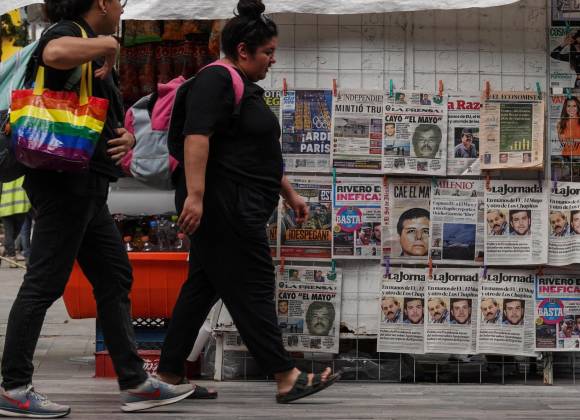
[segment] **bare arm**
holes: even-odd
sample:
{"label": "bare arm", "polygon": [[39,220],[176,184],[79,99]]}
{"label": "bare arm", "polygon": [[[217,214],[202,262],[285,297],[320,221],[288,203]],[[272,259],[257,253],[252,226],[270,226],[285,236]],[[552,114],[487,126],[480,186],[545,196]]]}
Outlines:
{"label": "bare arm", "polygon": [[203,135],[189,135],[185,137],[184,148],[184,165],[187,189],[187,197],[184,203],[183,210],[179,218],[178,223],[182,230],[187,234],[191,234],[196,230],[200,223],[203,211],[203,199],[205,191],[205,182],[206,170],[209,152],[209,136]]}
{"label": "bare arm", "polygon": [[45,64],[50,67],[59,70],[68,70],[76,67],[82,64],[102,57],[111,57],[116,55],[118,47],[118,43],[116,39],[112,37],[82,38],[66,36],[49,41],[43,51],[42,59]]}

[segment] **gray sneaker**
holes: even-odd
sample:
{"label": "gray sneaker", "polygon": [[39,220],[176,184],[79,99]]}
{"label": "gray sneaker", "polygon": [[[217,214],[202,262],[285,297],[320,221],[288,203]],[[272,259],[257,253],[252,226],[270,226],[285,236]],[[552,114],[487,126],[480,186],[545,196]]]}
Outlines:
{"label": "gray sneaker", "polygon": [[125,412],[130,412],[139,411],[170,404],[175,403],[186,398],[195,391],[191,384],[171,385],[161,381],[154,377],[150,376],[143,384],[136,388],[121,391],[121,401],[122,403],[121,410]]}
{"label": "gray sneaker", "polygon": [[0,390],[0,415],[8,417],[35,418],[58,418],[66,416],[71,412],[70,407],[54,403],[49,400],[43,395],[35,391],[32,385],[27,385],[7,391],[3,389]]}

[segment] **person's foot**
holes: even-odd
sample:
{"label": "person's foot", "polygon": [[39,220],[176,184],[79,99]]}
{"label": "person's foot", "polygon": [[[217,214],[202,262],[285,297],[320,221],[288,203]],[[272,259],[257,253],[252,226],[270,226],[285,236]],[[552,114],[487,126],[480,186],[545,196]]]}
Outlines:
{"label": "person's foot", "polygon": [[190,384],[172,385],[161,381],[154,377],[150,376],[146,381],[137,388],[125,390],[121,392],[122,411],[129,412],[139,411],[170,404],[180,401],[186,398],[194,392],[194,388]]}
{"label": "person's foot", "polygon": [[[191,383],[194,388],[194,392],[187,399],[218,399],[218,393],[215,388],[208,388]],[[166,373],[158,372],[157,376],[160,380],[169,384],[175,385],[182,384],[188,384],[190,383],[186,377],[177,375],[170,373]]]}
{"label": "person's foot", "polygon": [[[301,373],[302,372],[295,367],[292,371],[286,372],[282,374],[276,375],[277,383],[278,394],[283,395],[289,392],[294,386],[298,378]],[[320,374],[321,378],[321,381],[324,382],[328,379],[332,372],[329,366]],[[314,377],[314,373],[309,373],[308,378],[309,384],[311,384]]]}
{"label": "person's foot", "polygon": [[41,418],[62,418],[70,413],[70,407],[58,404],[50,401],[43,395],[35,391],[32,385],[27,385],[7,391],[2,388],[0,392],[0,415],[8,417]]}

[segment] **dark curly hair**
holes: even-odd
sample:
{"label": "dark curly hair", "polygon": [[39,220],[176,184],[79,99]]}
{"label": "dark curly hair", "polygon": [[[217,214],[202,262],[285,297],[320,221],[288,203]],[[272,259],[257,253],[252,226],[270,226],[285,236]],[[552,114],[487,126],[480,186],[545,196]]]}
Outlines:
{"label": "dark curly hair", "polygon": [[237,7],[237,13],[234,12],[235,17],[231,18],[226,24],[221,33],[221,43],[222,49],[227,57],[233,59],[238,59],[237,46],[242,42],[246,44],[249,52],[253,54],[256,50],[278,34],[277,25],[269,18],[263,14],[265,7],[261,0],[239,0]]}
{"label": "dark curly hair", "polygon": [[61,20],[72,20],[86,14],[92,7],[94,0],[44,0],[46,16],[51,23],[59,22]]}

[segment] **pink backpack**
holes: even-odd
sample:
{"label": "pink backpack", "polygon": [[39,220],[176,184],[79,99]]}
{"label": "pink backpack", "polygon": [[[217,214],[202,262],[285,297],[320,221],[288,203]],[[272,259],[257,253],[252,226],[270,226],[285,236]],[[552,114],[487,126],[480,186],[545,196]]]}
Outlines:
{"label": "pink backpack", "polygon": [[[127,176],[131,176],[151,187],[164,190],[173,189],[172,174],[179,165],[183,158],[183,127],[185,120],[187,91],[195,80],[195,76],[187,80],[182,75],[164,84],[158,84],[157,92],[146,96],[137,101],[127,112],[125,118],[125,128],[136,137],[136,146],[124,156],[121,162],[121,167]],[[244,91],[244,82],[234,67],[221,61],[215,61],[199,71],[211,66],[221,66],[228,70],[232,79],[236,108],[240,106]],[[171,147],[171,137],[180,143],[180,148]]]}

